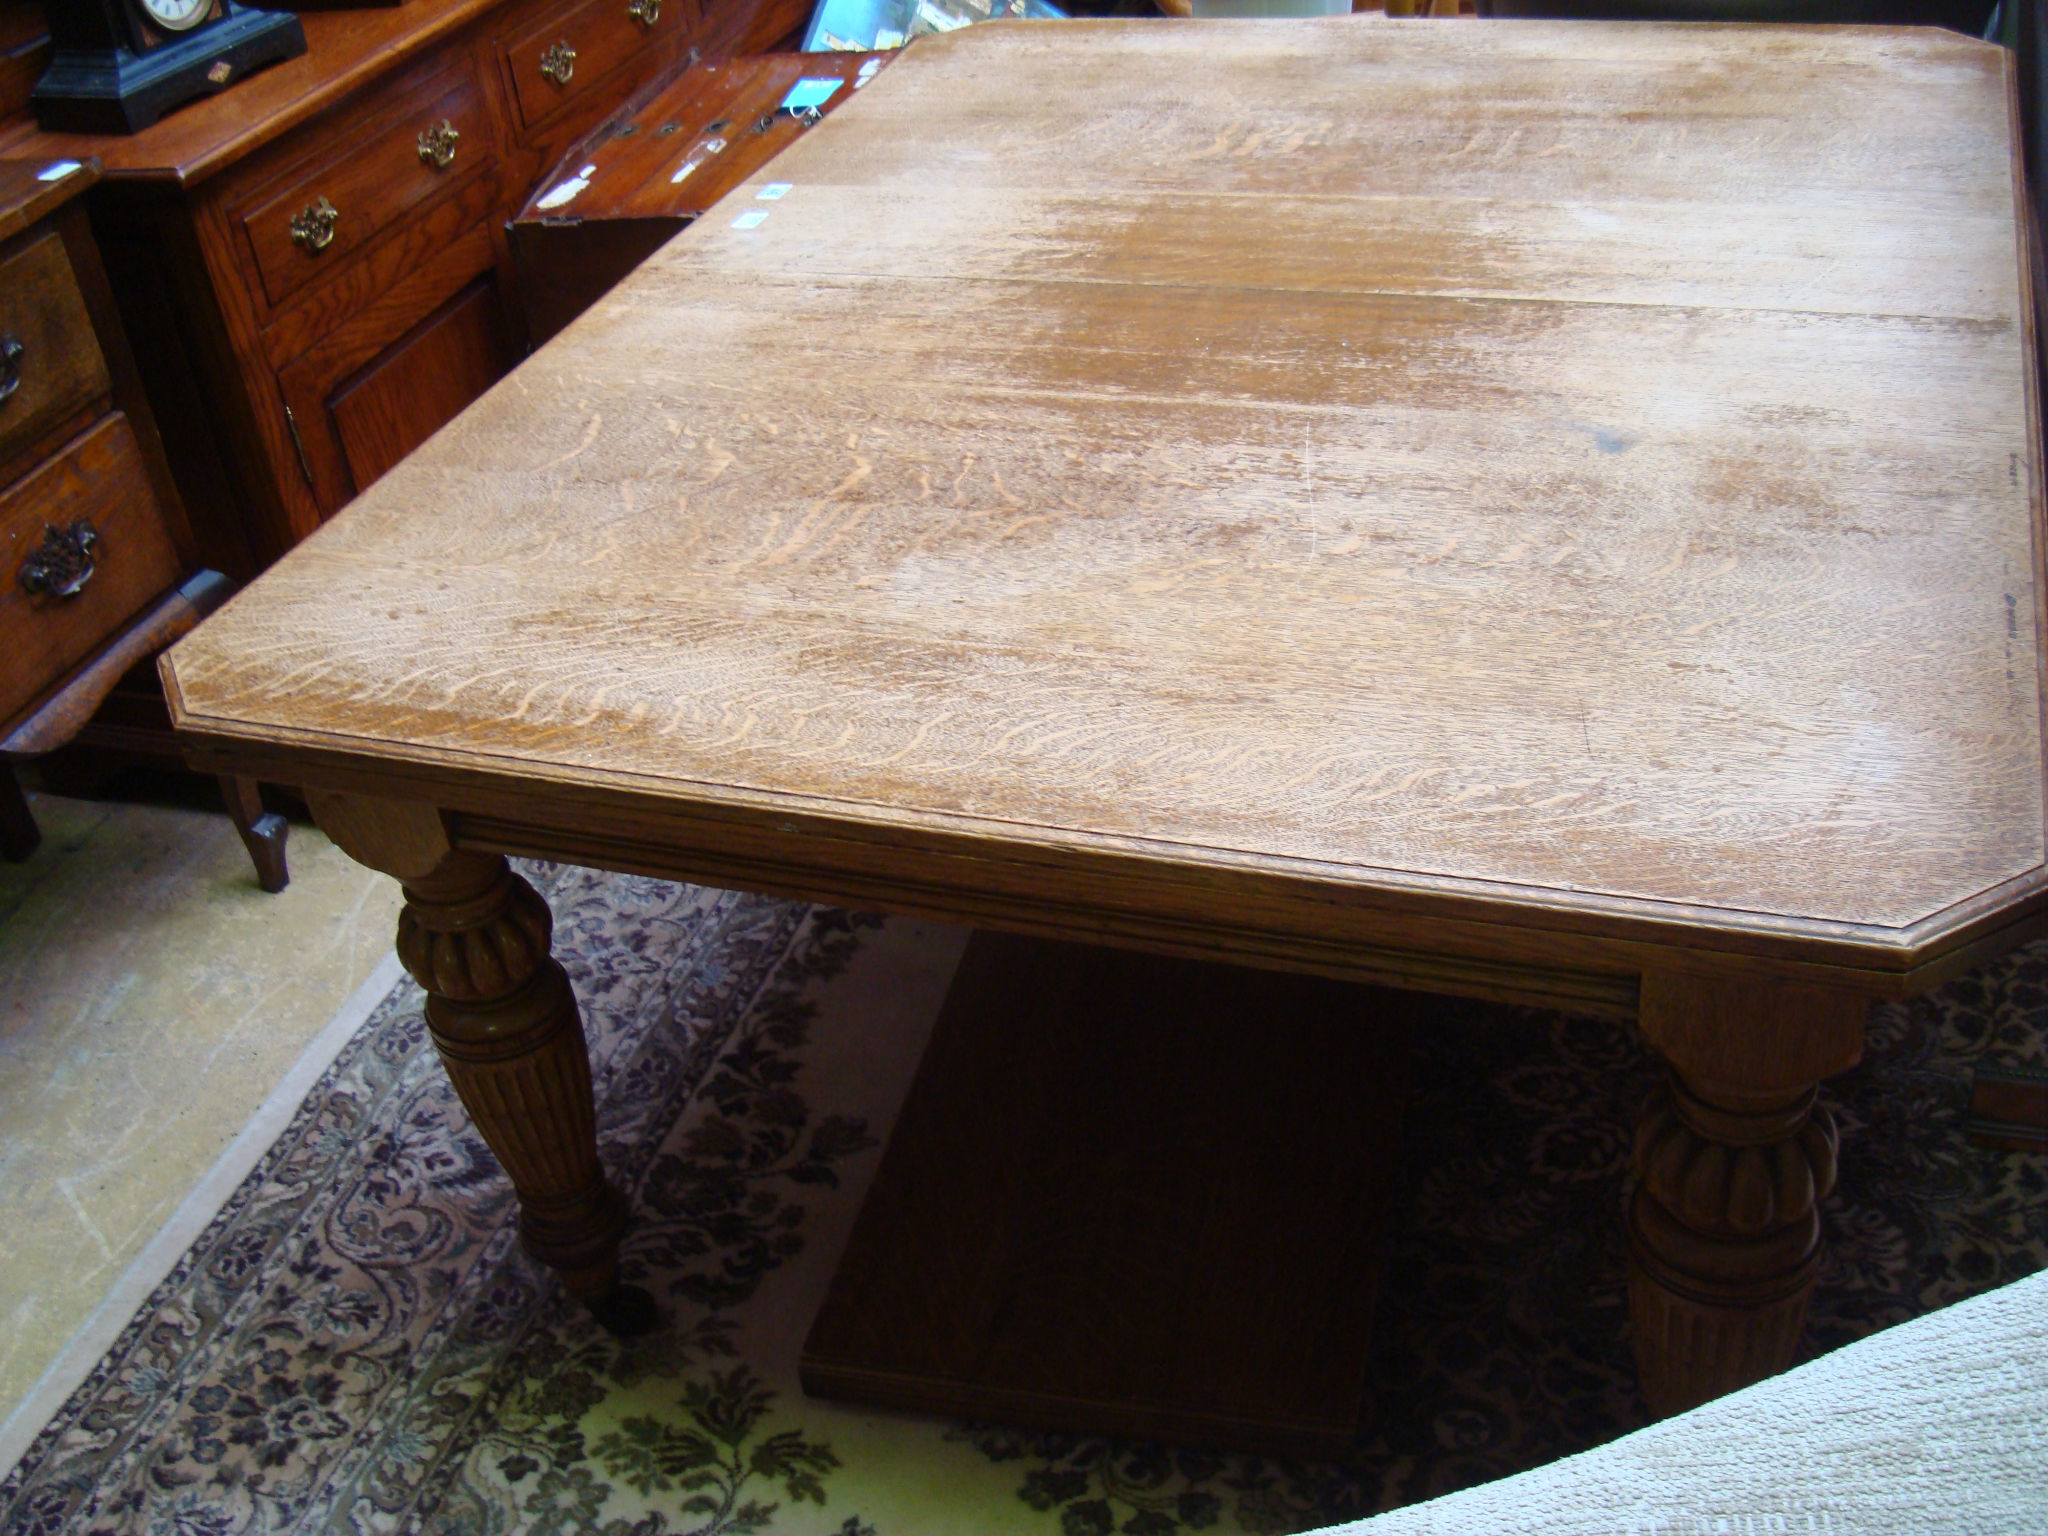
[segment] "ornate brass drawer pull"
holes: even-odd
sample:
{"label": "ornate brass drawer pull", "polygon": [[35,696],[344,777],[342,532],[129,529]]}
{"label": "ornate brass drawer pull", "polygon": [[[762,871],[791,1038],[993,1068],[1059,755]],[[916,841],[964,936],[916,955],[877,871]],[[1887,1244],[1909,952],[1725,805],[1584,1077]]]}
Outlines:
{"label": "ornate brass drawer pull", "polygon": [[460,133],[445,117],[441,122],[420,132],[417,139],[417,149],[420,160],[434,170],[446,170],[453,162]]}
{"label": "ornate brass drawer pull", "polygon": [[46,523],[43,543],[21,566],[17,574],[18,583],[27,593],[63,599],[76,596],[95,573],[99,538],[89,519],[79,518],[60,529]]}
{"label": "ornate brass drawer pull", "polygon": [[15,335],[0,332],[0,403],[4,403],[18,390],[21,380],[21,363],[25,353],[25,346]]}
{"label": "ornate brass drawer pull", "polygon": [[567,86],[572,79],[577,55],[576,50],[565,41],[554,44],[543,53],[539,62],[540,73],[558,86]]}
{"label": "ornate brass drawer pull", "polygon": [[290,232],[293,242],[309,254],[318,254],[333,242],[339,211],[323,196],[295,215],[290,224]]}
{"label": "ornate brass drawer pull", "polygon": [[628,15],[650,30],[655,26],[659,18],[661,0],[627,0],[626,9]]}

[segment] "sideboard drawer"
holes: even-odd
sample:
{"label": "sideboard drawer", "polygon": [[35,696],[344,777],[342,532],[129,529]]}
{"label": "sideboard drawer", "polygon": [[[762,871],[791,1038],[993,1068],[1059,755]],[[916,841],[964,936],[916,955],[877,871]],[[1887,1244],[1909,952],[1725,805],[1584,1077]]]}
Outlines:
{"label": "sideboard drawer", "polygon": [[[0,495],[0,567],[6,575],[0,593],[0,651],[9,661],[0,671],[0,720],[4,720],[110,636],[184,573],[163,522],[135,434],[125,414],[114,411],[56,457]],[[79,582],[77,571],[43,557],[54,532],[59,543],[79,522],[90,526],[92,570]]]}
{"label": "sideboard drawer", "polygon": [[111,390],[109,372],[61,238],[52,230],[0,263],[0,466],[63,418]]}
{"label": "sideboard drawer", "polygon": [[528,129],[539,124],[644,51],[656,49],[688,33],[700,19],[696,0],[589,0],[563,15],[545,15],[506,48],[520,119]]}
{"label": "sideboard drawer", "polygon": [[364,105],[353,122],[345,116],[322,129],[332,147],[321,160],[252,207],[240,220],[267,296],[273,305],[344,264],[346,256],[401,220],[409,211],[450,185],[472,166],[494,158],[481,81],[471,59],[466,58],[420,93],[418,105],[391,116],[382,97]]}

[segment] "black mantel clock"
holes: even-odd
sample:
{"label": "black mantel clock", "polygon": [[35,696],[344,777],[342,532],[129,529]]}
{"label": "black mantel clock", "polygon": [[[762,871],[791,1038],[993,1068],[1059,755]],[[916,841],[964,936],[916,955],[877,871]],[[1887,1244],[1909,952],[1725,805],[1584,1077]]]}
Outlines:
{"label": "black mantel clock", "polygon": [[240,6],[232,0],[44,0],[53,60],[31,95],[36,118],[43,128],[60,131],[116,133],[137,131],[191,96],[220,91],[263,66],[304,53],[306,43],[297,17]]}

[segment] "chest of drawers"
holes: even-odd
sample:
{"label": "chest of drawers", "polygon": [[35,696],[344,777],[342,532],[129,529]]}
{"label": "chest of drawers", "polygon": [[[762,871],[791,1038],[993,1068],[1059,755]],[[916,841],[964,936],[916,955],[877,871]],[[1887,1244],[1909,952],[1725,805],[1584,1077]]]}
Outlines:
{"label": "chest of drawers", "polygon": [[[71,741],[129,670],[190,629],[227,595],[231,585],[219,573],[199,568],[192,534],[171,478],[80,197],[98,177],[93,163],[0,161],[0,658],[0,853],[17,860],[35,850],[39,834],[12,770],[14,760],[39,756]],[[252,782],[230,779],[222,788],[268,889],[284,884],[284,822],[263,812]]]}
{"label": "chest of drawers", "polygon": [[161,461],[144,417],[139,429],[132,399],[117,401],[109,352],[120,346],[82,209],[72,200],[94,177],[88,166],[38,181],[39,166],[10,162],[0,174],[0,200],[14,204],[13,232],[0,243],[0,568],[7,578],[0,590],[0,721],[17,716],[180,579],[184,565],[176,503],[160,481]]}

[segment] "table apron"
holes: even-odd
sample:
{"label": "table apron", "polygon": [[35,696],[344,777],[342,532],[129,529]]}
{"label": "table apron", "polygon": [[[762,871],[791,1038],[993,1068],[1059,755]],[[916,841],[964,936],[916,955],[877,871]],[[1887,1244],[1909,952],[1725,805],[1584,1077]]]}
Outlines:
{"label": "table apron", "polygon": [[1868,962],[1829,940],[1583,913],[1442,891],[1318,889],[1313,880],[1278,871],[1174,867],[1154,855],[1002,845],[952,830],[850,827],[815,810],[658,804],[645,795],[425,764],[372,762],[323,749],[208,736],[182,721],[181,745],[194,768],[440,807],[453,845],[1008,931],[1629,1020],[1645,971],[1778,979],[1881,999],[1909,997],[2048,931],[2048,891],[2038,891],[1952,934],[1935,954],[1890,953],[1870,944]]}

